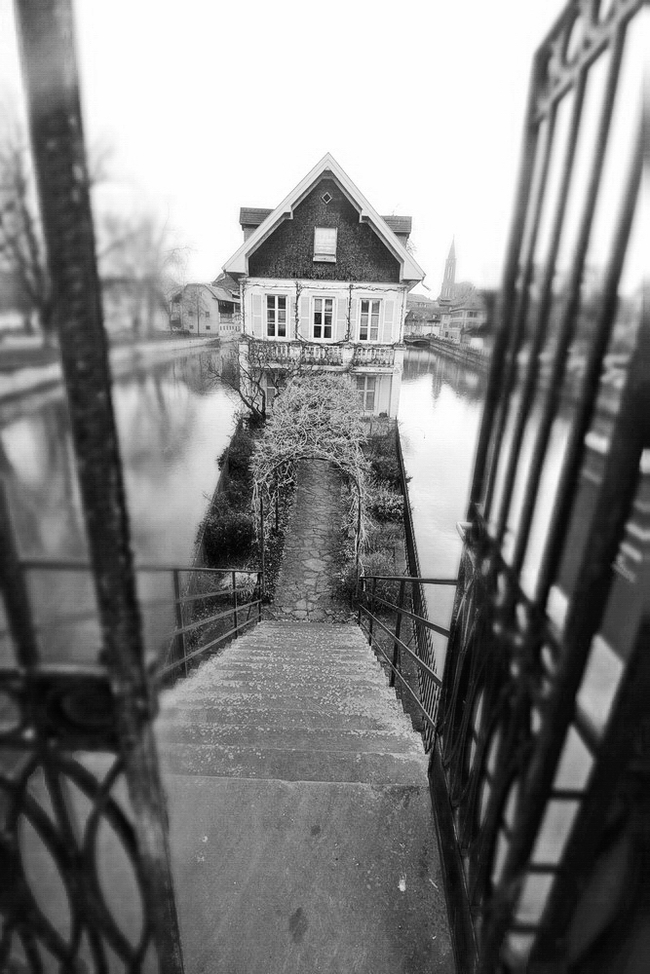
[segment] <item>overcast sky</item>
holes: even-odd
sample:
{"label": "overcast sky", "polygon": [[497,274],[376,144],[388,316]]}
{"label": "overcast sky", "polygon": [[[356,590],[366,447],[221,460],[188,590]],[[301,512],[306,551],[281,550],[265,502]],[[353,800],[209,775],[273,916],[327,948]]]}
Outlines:
{"label": "overcast sky", "polygon": [[[330,0],[325,5],[293,0],[218,3],[207,0],[75,0],[87,139],[113,145],[114,198],[149,202],[168,215],[170,224],[191,248],[189,279],[212,279],[242,241],[238,215],[240,205],[274,207],[329,150],[380,214],[411,214],[416,258],[427,273],[425,283],[437,297],[447,250],[455,234],[459,277],[481,285],[498,284],[510,218],[532,54],[564,6],[564,0],[409,0],[389,4],[366,0]],[[17,90],[17,68],[11,0],[0,0],[0,85]]]}

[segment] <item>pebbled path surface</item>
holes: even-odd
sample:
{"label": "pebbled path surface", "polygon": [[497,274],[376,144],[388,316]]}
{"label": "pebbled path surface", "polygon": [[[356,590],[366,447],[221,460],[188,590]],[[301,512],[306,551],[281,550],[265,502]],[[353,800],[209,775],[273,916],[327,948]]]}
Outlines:
{"label": "pebbled path surface", "polygon": [[341,558],[341,532],[342,522],[341,479],[338,470],[329,463],[318,461],[302,461],[297,467],[297,483],[293,506],[287,526],[284,552],[270,614],[277,620],[291,620],[303,622],[352,622],[355,618],[348,604],[336,596],[336,574]]}

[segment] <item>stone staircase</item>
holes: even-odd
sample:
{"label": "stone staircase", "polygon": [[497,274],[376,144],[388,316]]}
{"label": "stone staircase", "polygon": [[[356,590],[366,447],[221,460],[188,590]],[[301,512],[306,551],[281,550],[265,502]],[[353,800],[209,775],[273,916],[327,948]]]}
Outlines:
{"label": "stone staircase", "polygon": [[380,974],[453,972],[453,965],[423,749],[359,628],[353,625],[265,621],[163,696],[158,736],[169,801],[172,850],[187,974]]}

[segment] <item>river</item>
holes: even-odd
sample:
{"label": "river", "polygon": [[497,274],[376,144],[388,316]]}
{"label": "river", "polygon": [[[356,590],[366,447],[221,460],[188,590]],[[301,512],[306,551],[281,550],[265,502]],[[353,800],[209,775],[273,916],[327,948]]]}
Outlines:
{"label": "river", "polygon": [[[113,382],[113,399],[123,464],[133,550],[138,563],[191,564],[196,533],[218,478],[217,458],[230,440],[236,406],[233,396],[209,374],[221,352],[217,350],[188,355],[163,364],[147,366]],[[13,522],[23,558],[86,559],[87,547],[67,407],[62,387],[57,388],[0,406],[0,468],[7,486]],[[47,658],[72,661],[93,658],[87,647],[99,644],[95,620],[75,628],[77,638],[72,639],[69,626],[51,626],[53,620],[94,602],[92,583],[89,573],[30,571],[28,575],[33,604],[39,624],[48,628],[47,646],[42,647]],[[140,577],[146,598],[171,597],[171,578]],[[81,636],[86,648],[78,649]]]}
{"label": "river", "polygon": [[[465,520],[475,451],[486,384],[485,376],[453,360],[435,356],[429,349],[406,348],[398,418],[405,466],[409,478],[408,491],[422,576],[456,578],[462,546],[457,527],[458,522]],[[444,626],[449,624],[454,591],[451,587],[427,587],[425,592],[430,620]],[[438,670],[442,672],[446,639],[436,636],[435,644]]]}

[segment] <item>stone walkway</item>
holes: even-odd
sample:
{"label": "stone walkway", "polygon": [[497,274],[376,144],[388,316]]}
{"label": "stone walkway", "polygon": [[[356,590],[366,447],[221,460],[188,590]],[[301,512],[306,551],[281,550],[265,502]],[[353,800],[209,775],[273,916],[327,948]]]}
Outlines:
{"label": "stone walkway", "polygon": [[271,614],[275,619],[314,622],[345,622],[355,620],[349,605],[336,597],[336,574],[340,561],[342,515],[341,502],[341,480],[338,470],[329,463],[318,461],[302,461],[297,468],[297,483],[293,506],[286,529],[284,553],[276,587],[275,599],[271,607]]}

